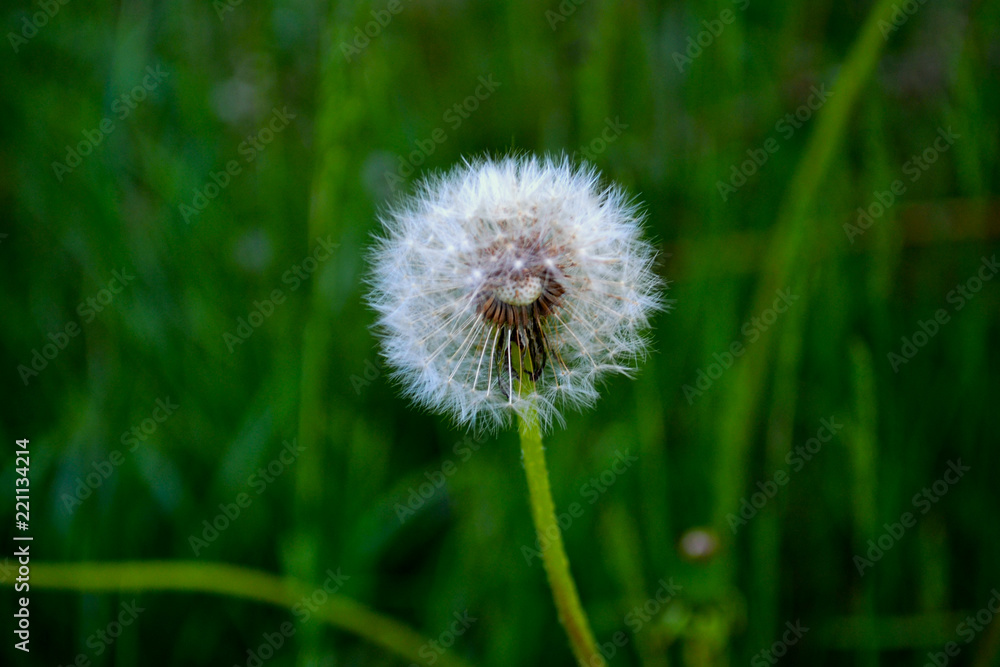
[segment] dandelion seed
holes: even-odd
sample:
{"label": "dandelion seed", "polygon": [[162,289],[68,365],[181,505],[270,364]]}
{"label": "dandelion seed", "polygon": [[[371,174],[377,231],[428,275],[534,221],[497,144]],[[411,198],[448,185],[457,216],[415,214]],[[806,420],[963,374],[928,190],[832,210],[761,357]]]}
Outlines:
{"label": "dandelion seed", "polygon": [[645,333],[652,313],[662,308],[662,281],[651,271],[655,251],[641,239],[641,216],[618,187],[601,187],[594,169],[573,167],[566,159],[511,158],[471,162],[422,183],[415,195],[383,218],[385,233],[374,250],[370,302],[376,310],[384,355],[409,396],[419,404],[451,415],[460,423],[506,426],[514,416],[533,409],[544,426],[562,420],[560,409],[590,407],[598,397],[594,384],[611,373],[630,373],[646,348]]}

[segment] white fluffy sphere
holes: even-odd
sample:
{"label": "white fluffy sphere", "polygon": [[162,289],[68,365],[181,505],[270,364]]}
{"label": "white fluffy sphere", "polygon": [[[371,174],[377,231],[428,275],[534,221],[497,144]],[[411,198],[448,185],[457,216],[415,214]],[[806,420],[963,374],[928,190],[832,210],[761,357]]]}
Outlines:
{"label": "white fluffy sphere", "polygon": [[607,373],[629,373],[647,346],[643,336],[651,314],[662,307],[663,282],[651,271],[655,252],[641,237],[641,216],[617,187],[601,187],[595,170],[545,158],[514,157],[470,162],[421,183],[416,194],[383,217],[385,231],[373,252],[370,302],[376,310],[384,355],[409,396],[423,406],[452,415],[459,423],[506,425],[514,414],[535,410],[544,426],[562,420],[559,410],[564,406],[585,407],[597,400],[596,382]]}

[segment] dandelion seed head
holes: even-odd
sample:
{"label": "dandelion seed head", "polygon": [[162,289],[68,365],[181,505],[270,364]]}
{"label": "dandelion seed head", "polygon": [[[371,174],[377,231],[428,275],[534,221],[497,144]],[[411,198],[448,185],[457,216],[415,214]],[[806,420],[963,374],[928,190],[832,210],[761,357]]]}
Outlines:
{"label": "dandelion seed head", "polygon": [[535,409],[544,427],[562,421],[561,410],[591,406],[598,398],[596,383],[609,374],[630,374],[647,348],[645,336],[651,314],[663,308],[663,283],[652,270],[654,251],[641,237],[641,216],[618,187],[601,187],[595,170],[548,158],[513,157],[464,163],[450,172],[423,180],[415,194],[383,217],[384,232],[373,251],[369,301],[378,314],[377,326],[386,360],[408,395],[420,405],[452,415],[459,423],[495,427],[507,425],[513,415]]}

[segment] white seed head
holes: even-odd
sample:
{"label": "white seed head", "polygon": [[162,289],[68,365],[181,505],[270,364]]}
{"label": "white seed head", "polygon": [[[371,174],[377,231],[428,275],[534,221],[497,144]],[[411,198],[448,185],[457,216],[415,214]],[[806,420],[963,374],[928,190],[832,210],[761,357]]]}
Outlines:
{"label": "white seed head", "polygon": [[460,423],[506,426],[514,414],[536,410],[544,427],[561,420],[560,408],[592,406],[598,396],[594,383],[609,373],[630,373],[645,350],[650,315],[663,307],[661,280],[651,271],[655,251],[641,239],[641,216],[617,187],[601,187],[595,170],[545,158],[511,157],[468,163],[419,184],[417,193],[383,218],[385,233],[374,249],[369,301],[378,313],[377,325],[386,359],[409,396],[421,405],[450,414]]}

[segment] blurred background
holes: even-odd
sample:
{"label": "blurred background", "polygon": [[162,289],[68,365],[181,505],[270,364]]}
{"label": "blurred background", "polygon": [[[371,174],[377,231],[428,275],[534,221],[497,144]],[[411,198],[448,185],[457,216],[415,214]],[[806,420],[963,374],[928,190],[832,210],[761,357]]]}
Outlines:
{"label": "blurred background", "polygon": [[[635,380],[611,380],[599,404],[547,437],[547,455],[572,567],[598,641],[611,665],[1000,665],[1000,547],[997,430],[1000,313],[998,125],[1000,121],[1000,2],[666,2],[405,0],[87,4],[21,0],[5,4],[0,109],[2,436],[0,519],[14,537],[15,439],[30,438],[31,653],[13,648],[17,593],[3,586],[4,665],[570,665],[573,661],[538,558],[516,434],[477,436],[406,404],[382,369],[363,298],[366,257],[379,212],[424,174],[485,153],[563,153],[590,162],[642,202],[674,308],[656,319],[653,353]],[[139,562],[164,588],[178,562],[203,582],[168,591],[123,582],[131,565],[75,571],[66,564]],[[13,582],[18,542],[8,540],[0,577]]]}

